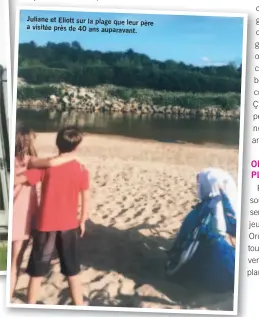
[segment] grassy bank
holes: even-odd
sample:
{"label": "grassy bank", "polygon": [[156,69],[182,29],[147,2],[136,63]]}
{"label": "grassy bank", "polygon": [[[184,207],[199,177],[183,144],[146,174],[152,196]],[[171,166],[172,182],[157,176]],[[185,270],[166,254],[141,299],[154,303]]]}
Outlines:
{"label": "grassy bank", "polygon": [[[107,85],[93,87],[88,89],[102,100],[116,99],[120,99],[126,102],[133,100],[139,103],[150,105],[163,106],[180,106],[189,109],[201,109],[210,106],[217,107],[226,110],[230,110],[240,106],[240,94],[236,93],[223,93],[219,94],[215,93],[189,93],[165,91],[159,91],[148,89],[137,89]],[[32,85],[26,85],[19,86],[18,91],[18,100],[22,101],[31,100],[47,100],[49,96],[54,95],[58,97],[63,96],[67,96],[72,98],[77,96],[79,89],[75,86],[73,90],[66,91],[62,85],[54,84]]]}

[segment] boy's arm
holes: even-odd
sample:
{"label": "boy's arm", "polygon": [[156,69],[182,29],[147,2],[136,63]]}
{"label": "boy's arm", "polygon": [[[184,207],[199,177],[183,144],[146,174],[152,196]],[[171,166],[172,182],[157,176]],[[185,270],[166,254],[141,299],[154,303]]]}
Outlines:
{"label": "boy's arm", "polygon": [[18,186],[18,185],[27,183],[32,186],[37,184],[38,182],[42,182],[45,174],[45,170],[41,169],[30,169],[21,174],[16,175],[14,178],[14,187]]}
{"label": "boy's arm", "polygon": [[81,190],[80,192],[81,196],[81,205],[80,224],[80,237],[84,237],[83,236],[85,232],[85,224],[87,219],[88,219],[89,199],[89,179],[88,172],[82,165],[82,171]]}
{"label": "boy's arm", "polygon": [[88,218],[88,211],[87,207],[88,209],[89,195],[89,191],[87,190],[83,190],[85,191],[81,191],[81,211],[80,220],[80,224],[83,223],[85,223]]}
{"label": "boy's arm", "polygon": [[85,224],[88,218],[87,208],[88,204],[88,192],[87,190],[83,190],[82,192],[81,190],[81,207],[80,224],[80,237],[82,238],[84,236],[85,232]]}

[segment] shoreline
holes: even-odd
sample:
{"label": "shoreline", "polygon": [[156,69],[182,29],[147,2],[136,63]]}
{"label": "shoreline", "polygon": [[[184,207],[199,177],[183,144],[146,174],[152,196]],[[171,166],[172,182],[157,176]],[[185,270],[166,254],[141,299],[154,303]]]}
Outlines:
{"label": "shoreline", "polygon": [[[108,137],[116,141],[116,140],[120,141],[127,141],[137,143],[144,143],[142,142],[153,144],[158,144],[170,146],[174,147],[178,146],[183,147],[188,147],[205,149],[208,148],[226,149],[239,150],[239,145],[228,145],[217,143],[211,142],[198,144],[198,143],[187,142],[179,140],[175,141],[176,142],[165,141],[161,141],[154,139],[150,138],[146,138],[132,137],[123,135],[119,135],[103,133],[99,133],[83,132],[84,136],[87,137],[99,137],[105,139]],[[35,131],[36,134],[40,134],[41,135],[46,134],[50,135],[51,138],[54,133],[56,136],[56,132]]]}
{"label": "shoreline", "polygon": [[98,106],[88,107],[87,104],[76,105],[72,105],[54,104],[48,101],[42,100],[32,100],[28,99],[23,101],[17,100],[17,109],[33,110],[37,111],[42,110],[48,110],[52,111],[55,110],[60,112],[67,111],[75,111],[79,112],[90,113],[121,114],[125,114],[140,115],[158,115],[171,116],[178,119],[204,119],[223,120],[221,119],[230,120],[240,120],[240,110],[238,107],[231,110],[225,110],[216,106],[209,106],[202,108],[192,109],[179,106],[162,106],[156,107],[152,105],[146,105],[146,108],[142,110],[137,109],[127,105],[123,105],[119,108],[112,108],[105,106],[105,102]]}
{"label": "shoreline", "polygon": [[[186,118],[193,118],[236,119],[240,118],[240,100],[236,93],[231,92],[222,94],[210,93],[189,93],[166,91],[157,91],[150,89],[135,89],[122,87],[106,84],[93,87],[81,87],[63,83],[59,84],[38,84],[36,85],[24,83],[22,79],[18,79],[18,85],[17,108],[41,110],[39,109],[45,109],[63,111],[74,110],[89,113],[99,112],[102,113],[116,113],[142,115],[147,114],[152,114],[171,115],[175,117]],[[234,98],[235,102],[229,102]]]}

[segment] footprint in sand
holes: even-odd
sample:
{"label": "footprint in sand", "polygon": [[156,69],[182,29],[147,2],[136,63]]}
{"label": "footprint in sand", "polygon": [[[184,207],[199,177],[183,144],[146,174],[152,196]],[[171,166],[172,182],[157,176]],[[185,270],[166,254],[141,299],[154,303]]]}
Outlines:
{"label": "footprint in sand", "polygon": [[152,210],[153,214],[154,212],[155,214],[159,212],[161,208],[161,205],[158,206],[153,208]]}
{"label": "footprint in sand", "polygon": [[141,208],[133,217],[133,218],[137,218],[137,217],[142,215],[142,214],[145,210],[145,208]]}

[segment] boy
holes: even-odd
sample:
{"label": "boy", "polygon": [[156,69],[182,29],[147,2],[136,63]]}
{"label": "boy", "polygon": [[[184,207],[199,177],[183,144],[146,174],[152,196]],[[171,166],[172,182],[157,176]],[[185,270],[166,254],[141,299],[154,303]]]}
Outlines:
{"label": "boy", "polygon": [[[79,239],[84,235],[87,216],[86,204],[87,202],[87,191],[89,187],[88,171],[76,160],[68,160],[66,163],[66,158],[73,158],[73,153],[77,148],[81,142],[83,137],[76,127],[66,127],[58,132],[56,140],[56,145],[59,151],[59,158],[65,160],[65,162],[49,168],[43,169],[32,169],[28,170],[22,175],[15,178],[15,186],[19,184],[26,183],[33,185],[42,181],[40,206],[36,216],[36,228],[33,238],[33,245],[27,269],[30,279],[28,290],[28,304],[36,304],[38,294],[43,278],[48,271],[55,246],[59,256],[61,269],[61,273],[67,277],[72,298],[75,305],[83,305],[83,292],[79,274],[80,274],[79,249]],[[78,196],[81,192],[82,206],[81,216],[79,222],[77,217],[78,205]]]}

